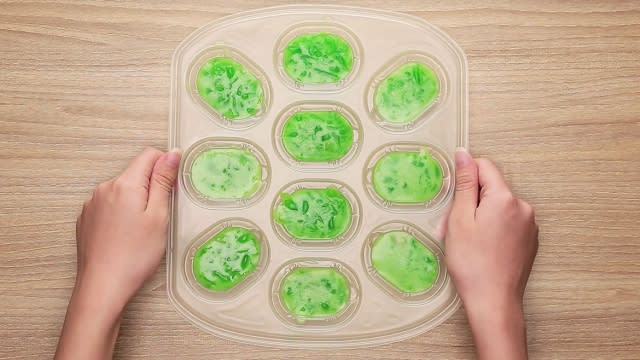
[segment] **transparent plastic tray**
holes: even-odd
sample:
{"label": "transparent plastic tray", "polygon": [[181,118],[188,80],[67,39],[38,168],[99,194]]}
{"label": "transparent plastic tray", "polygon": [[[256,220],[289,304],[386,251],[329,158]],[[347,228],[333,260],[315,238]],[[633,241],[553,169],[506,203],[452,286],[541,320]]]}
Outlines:
{"label": "transparent plastic tray", "polygon": [[[453,153],[457,147],[467,147],[468,96],[466,59],[460,48],[445,34],[421,19],[407,15],[353,7],[297,5],[270,8],[242,13],[214,21],[191,34],[177,48],[173,58],[172,73],[169,148],[179,147],[185,151],[177,187],[173,199],[167,259],[168,296],[179,312],[199,327],[221,337],[258,345],[305,348],[328,348],[369,346],[402,340],[429,330],[446,320],[459,306],[459,300],[443,262],[442,221],[453,195]],[[268,257],[245,284],[222,296],[199,289],[189,271],[194,246],[207,240],[213,230],[238,223],[249,223],[265,243]],[[334,183],[354,205],[354,222],[347,233],[336,241],[314,243],[289,239],[272,219],[271,214],[281,191],[309,184],[313,187],[323,183]],[[389,288],[368,264],[367,256],[372,236],[390,224],[412,232],[435,253],[441,267],[437,282],[427,294],[404,296]],[[263,165],[263,184],[258,194],[246,201],[216,203],[197,197],[189,183],[189,163],[198,150],[226,144],[252,151]],[[279,305],[276,286],[290,266],[312,266],[336,266],[347,273],[353,289],[348,312],[325,321],[293,322]],[[354,128],[354,147],[344,159],[335,163],[300,164],[284,155],[278,132],[284,117],[293,110],[327,108],[343,113]],[[369,183],[372,161],[391,149],[424,149],[440,162],[445,178],[440,194],[427,203],[410,206],[396,206],[377,198]],[[209,56],[227,55],[244,65],[261,81],[264,93],[263,107],[247,120],[231,122],[213,111],[200,99],[194,86],[194,72]],[[318,31],[334,33],[346,39],[353,48],[354,60],[352,73],[336,85],[303,86],[288,79],[281,65],[283,45],[293,36]],[[439,96],[410,126],[399,126],[383,123],[373,104],[373,94],[378,83],[398,66],[410,61],[420,61],[430,66],[438,75],[441,88]]]}

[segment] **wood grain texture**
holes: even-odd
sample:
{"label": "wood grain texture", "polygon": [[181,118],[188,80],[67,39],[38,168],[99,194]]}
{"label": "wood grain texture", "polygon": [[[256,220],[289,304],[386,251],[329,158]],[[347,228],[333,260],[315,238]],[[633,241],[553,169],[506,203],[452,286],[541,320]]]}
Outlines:
{"label": "wood grain texture", "polygon": [[[446,30],[468,55],[470,74],[470,136],[472,153],[496,160],[517,192],[535,206],[541,230],[540,249],[526,298],[531,359],[639,359],[640,349],[640,1],[505,1],[495,0],[401,1],[361,0],[350,4],[407,12],[421,17]],[[0,359],[51,358],[75,275],[74,221],[82,202],[99,182],[116,175],[143,146],[166,147],[170,61],[173,50],[184,37],[207,22],[232,13],[289,1],[64,1],[0,1]],[[126,359],[293,359],[468,359],[474,356],[463,310],[430,333],[399,343],[376,348],[345,351],[303,351],[266,349],[225,341],[201,332],[177,314],[167,300],[163,266],[126,310],[116,357]]]}

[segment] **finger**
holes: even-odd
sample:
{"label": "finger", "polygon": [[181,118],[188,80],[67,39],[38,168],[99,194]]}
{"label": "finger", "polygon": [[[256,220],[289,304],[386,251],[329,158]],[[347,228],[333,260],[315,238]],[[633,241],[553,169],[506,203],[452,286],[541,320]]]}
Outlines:
{"label": "finger", "polygon": [[448,231],[448,224],[450,215],[450,211],[446,212],[438,224],[435,231],[435,234],[438,239],[444,239]]}
{"label": "finger", "polygon": [[461,148],[456,151],[455,156],[456,169],[455,176],[455,196],[450,216],[452,218],[465,221],[468,219],[470,220],[474,218],[476,209],[478,204],[478,168],[476,163],[470,154],[466,150]]}
{"label": "finger", "polygon": [[505,192],[510,190],[502,174],[492,161],[482,158],[480,159],[475,159],[478,167],[478,175],[481,192],[480,197],[482,198],[489,194]]}
{"label": "finger", "polygon": [[149,197],[146,211],[150,212],[162,217],[168,216],[169,208],[170,195],[177,177],[181,154],[178,150],[173,150],[161,156],[155,164],[151,173],[150,184]]}
{"label": "finger", "polygon": [[164,153],[162,151],[149,147],[144,149],[141,153],[134,158],[120,176],[120,178],[126,182],[138,185],[142,185],[146,188],[148,188],[149,179],[151,175],[153,168],[157,161]]}

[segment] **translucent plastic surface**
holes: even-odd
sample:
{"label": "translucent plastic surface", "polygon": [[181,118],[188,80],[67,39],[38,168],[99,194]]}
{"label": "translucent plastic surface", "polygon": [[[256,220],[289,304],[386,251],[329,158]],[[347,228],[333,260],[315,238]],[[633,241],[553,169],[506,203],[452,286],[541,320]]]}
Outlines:
{"label": "translucent plastic surface", "polygon": [[[442,220],[452,198],[454,173],[452,157],[456,147],[467,147],[467,68],[464,54],[449,37],[421,19],[401,14],[340,6],[282,6],[238,14],[215,21],[192,33],[176,50],[172,64],[170,146],[186,150],[174,198],[167,260],[168,296],[179,312],[202,329],[222,337],[252,344],[306,348],[362,347],[397,341],[422,333],[445,321],[460,305],[443,260]],[[191,272],[194,249],[223,228],[234,225],[254,230],[259,236],[263,255],[256,271],[229,290],[212,292],[198,285]],[[273,210],[284,200],[280,194],[306,188],[321,189],[331,187],[338,189],[351,204],[351,223],[333,239],[300,239],[292,237],[273,217]],[[439,272],[430,289],[412,294],[397,291],[376,273],[369,258],[372,240],[387,230],[408,231],[434,253]],[[298,111],[331,111],[341,114],[353,129],[352,146],[337,160],[306,162],[291,157],[282,140],[285,121]],[[393,203],[380,198],[371,182],[376,161],[393,150],[427,154],[439,165],[429,164],[442,184],[421,203]],[[341,58],[324,63],[316,57],[311,63],[322,63],[318,71],[335,70],[342,78],[335,83],[309,84],[297,83],[282,66],[286,47],[294,38],[317,39],[309,34],[332,34],[345,40],[351,47],[353,57],[348,74],[334,64]],[[204,102],[194,80],[201,66],[216,57],[223,57],[243,66],[260,82],[262,97],[261,107],[242,110],[253,115],[241,120],[227,119],[208,104],[229,108],[237,98],[258,89],[234,88],[235,74],[214,74],[201,90],[207,96]],[[201,194],[218,194],[222,183],[245,170],[237,163],[245,152],[254,155],[260,167],[260,186],[250,188],[252,193],[241,199],[219,199]],[[215,181],[193,179],[192,165],[199,153],[220,148],[222,154],[238,155]],[[396,89],[401,89],[409,101],[427,90],[431,99],[413,104],[410,122],[388,122],[389,113],[376,108]],[[304,221],[309,221],[307,212],[318,211],[316,226],[326,230],[339,226],[330,204],[319,202],[321,210],[316,210],[301,197],[295,207]],[[329,300],[308,302],[325,310],[327,316],[300,316],[309,312],[298,295],[289,297],[281,286],[295,280],[298,287]],[[315,129],[290,128],[286,136],[295,137],[298,129],[310,138],[321,148],[323,140],[336,149],[336,130],[319,126]],[[427,81],[437,85],[437,93],[423,85],[425,72],[411,72],[417,62],[431,69]],[[298,281],[304,274],[327,289],[308,289]],[[308,41],[296,45],[296,55],[313,48]],[[332,280],[344,295],[339,299],[331,298]],[[234,95],[226,98],[215,93],[219,89],[234,89]],[[198,174],[208,173],[204,163],[197,166]],[[298,58],[295,73],[305,77]],[[286,275],[297,269],[312,269],[297,272],[287,280]],[[325,270],[313,271],[319,268],[331,268],[343,275]],[[376,96],[379,86],[384,86],[384,93]],[[396,178],[392,184],[405,184]]]}

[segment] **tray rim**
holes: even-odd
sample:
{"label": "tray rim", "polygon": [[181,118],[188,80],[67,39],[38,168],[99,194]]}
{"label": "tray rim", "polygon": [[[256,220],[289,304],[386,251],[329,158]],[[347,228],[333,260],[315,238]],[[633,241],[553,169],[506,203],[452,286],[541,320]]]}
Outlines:
{"label": "tray rim", "polygon": [[[452,50],[456,55],[460,69],[460,87],[458,95],[462,101],[460,128],[457,135],[457,147],[468,149],[469,138],[468,133],[469,96],[468,83],[468,64],[466,56],[461,47],[446,33],[422,18],[405,13],[346,5],[308,4],[280,5],[244,11],[214,19],[190,33],[175,49],[171,59],[170,84],[172,90],[176,86],[179,56],[185,48],[212,28],[232,23],[238,19],[246,19],[257,18],[268,13],[295,14],[313,9],[321,9],[342,12],[357,12],[382,19],[409,22],[430,31]],[[462,304],[457,292],[453,301],[431,320],[410,328],[391,333],[373,337],[369,336],[361,336],[343,340],[308,340],[267,338],[225,328],[206,322],[194,315],[180,302],[172,290],[172,277],[169,271],[175,231],[173,221],[169,221],[167,236],[166,265],[167,298],[179,314],[202,330],[224,339],[257,346],[276,348],[315,349],[327,349],[334,348],[351,349],[382,345],[402,341],[424,333],[438,326],[451,317]],[[168,149],[175,149],[177,140],[176,124],[177,110],[177,97],[171,96],[168,120]],[[175,192],[172,192],[170,200],[170,220],[174,217]]]}

